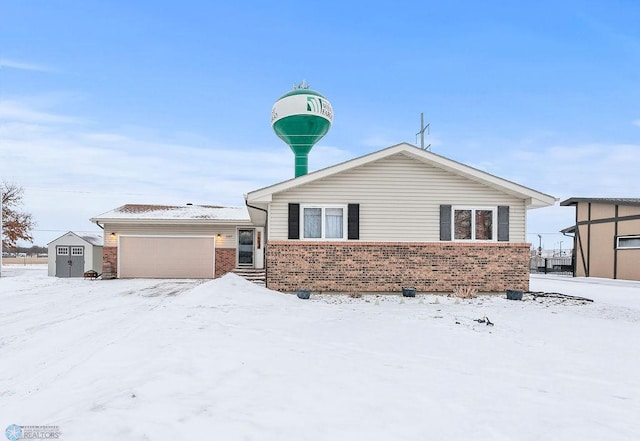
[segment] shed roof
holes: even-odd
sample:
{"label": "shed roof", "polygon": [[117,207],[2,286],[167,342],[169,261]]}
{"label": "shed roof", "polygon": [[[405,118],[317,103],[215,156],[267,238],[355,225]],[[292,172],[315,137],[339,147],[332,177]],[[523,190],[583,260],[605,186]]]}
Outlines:
{"label": "shed roof", "polygon": [[573,197],[560,202],[560,206],[565,206],[576,205],[579,203],[597,203],[615,205],[625,205],[640,206],[640,198],[597,198],[577,197]]}
{"label": "shed roof", "polygon": [[92,234],[85,233],[79,234],[81,233],[76,233],[77,235],[86,241],[96,246],[102,246],[103,244],[103,237],[102,235],[98,233]]}
{"label": "shed roof", "polygon": [[240,221],[249,221],[249,216],[246,207],[228,207],[208,205],[186,205],[182,206],[164,205],[132,204],[127,204],[112,210],[101,214],[91,219],[92,222],[123,221],[173,220],[192,221],[219,221],[223,222]]}
{"label": "shed roof", "polygon": [[78,232],[70,231],[49,242],[50,244],[70,234],[74,235],[88,243],[95,246],[103,246],[103,237],[101,233],[94,233]]}

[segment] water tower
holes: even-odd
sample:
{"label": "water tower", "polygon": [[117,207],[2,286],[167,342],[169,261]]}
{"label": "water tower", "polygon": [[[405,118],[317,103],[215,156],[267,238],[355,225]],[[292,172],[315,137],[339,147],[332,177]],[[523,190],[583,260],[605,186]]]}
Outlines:
{"label": "water tower", "polygon": [[280,97],[276,102],[272,109],[271,124],[277,136],[290,146],[295,155],[295,177],[307,174],[308,168],[308,155],[313,146],[328,132],[333,120],[333,113],[331,105],[327,99],[319,93],[310,89],[304,81],[299,85],[294,85],[294,89]]}

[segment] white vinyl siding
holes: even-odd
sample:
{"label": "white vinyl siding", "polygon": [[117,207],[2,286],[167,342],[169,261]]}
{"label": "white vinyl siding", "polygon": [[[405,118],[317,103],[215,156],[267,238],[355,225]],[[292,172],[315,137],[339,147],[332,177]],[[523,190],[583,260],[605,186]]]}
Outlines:
{"label": "white vinyl siding", "polygon": [[[137,235],[194,236],[216,236],[216,248],[237,248],[237,227],[253,227],[248,221],[246,224],[218,225],[200,225],[186,224],[182,225],[174,223],[169,225],[155,224],[143,224],[109,223],[105,224],[104,228],[105,242],[105,246],[117,246],[117,235]],[[116,233],[115,237],[110,233]],[[219,239],[216,234],[220,234]]]}
{"label": "white vinyl siding", "polygon": [[509,232],[510,242],[525,242],[525,221],[526,212],[524,200],[454,173],[420,162],[400,153],[281,193],[274,194],[269,209],[269,240],[287,240],[288,214],[288,203],[327,205],[356,203],[360,204],[360,241],[439,241],[439,225],[440,205],[481,206],[510,206]]}

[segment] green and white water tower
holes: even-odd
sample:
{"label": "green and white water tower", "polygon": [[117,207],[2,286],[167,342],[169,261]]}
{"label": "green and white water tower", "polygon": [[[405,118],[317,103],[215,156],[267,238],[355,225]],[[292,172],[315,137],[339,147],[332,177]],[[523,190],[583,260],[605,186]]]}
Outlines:
{"label": "green and white water tower", "polygon": [[295,177],[307,174],[308,168],[308,155],[313,146],[328,132],[333,121],[333,111],[330,102],[321,94],[310,89],[304,81],[301,85],[295,85],[293,90],[283,95],[277,100],[272,109],[271,124],[277,136],[290,146],[295,155]]}

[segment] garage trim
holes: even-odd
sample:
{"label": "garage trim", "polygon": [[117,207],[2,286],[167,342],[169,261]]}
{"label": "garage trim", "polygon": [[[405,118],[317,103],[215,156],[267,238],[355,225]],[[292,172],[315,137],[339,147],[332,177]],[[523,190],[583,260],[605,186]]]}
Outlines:
{"label": "garage trim", "polygon": [[[210,240],[211,246],[211,258],[210,267],[211,271],[207,273],[207,278],[215,278],[215,254],[216,242],[215,235],[182,235],[176,234],[164,235],[142,234],[123,234],[117,236],[117,277],[122,279],[122,272],[123,262],[121,253],[122,249],[121,239],[134,238],[147,239],[151,239],[155,238],[160,239],[164,238],[169,239],[206,239]],[[163,278],[181,278],[183,277],[168,275]],[[158,278],[162,278],[162,276],[158,276]],[[195,277],[187,277],[190,278],[197,278]]]}

